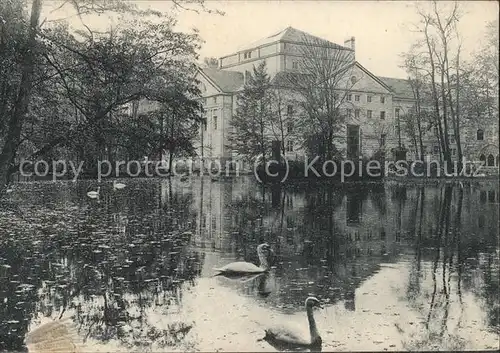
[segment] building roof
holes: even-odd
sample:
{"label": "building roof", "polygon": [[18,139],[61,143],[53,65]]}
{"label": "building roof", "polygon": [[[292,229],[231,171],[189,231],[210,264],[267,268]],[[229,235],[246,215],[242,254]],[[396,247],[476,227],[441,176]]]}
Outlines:
{"label": "building roof", "polygon": [[240,72],[226,70],[222,70],[213,68],[202,68],[200,69],[221,91],[230,93],[235,92],[242,88],[244,84],[244,75]]}
{"label": "building roof", "polygon": [[408,80],[404,79],[384,77],[377,77],[386,84],[395,93],[396,97],[411,99],[414,99],[414,94],[411,86]]}
{"label": "building roof", "polygon": [[328,46],[334,48],[339,48],[350,49],[316,36],[310,34],[292,27],[288,27],[283,30],[277,33],[244,46],[240,47],[238,51],[255,48],[280,41],[283,42],[294,42],[298,43],[311,42],[315,42],[319,41],[323,45]]}
{"label": "building roof", "polygon": [[300,77],[304,75],[299,73],[293,72],[282,71],[277,73],[276,74],[271,80],[271,85],[277,87],[287,88],[287,87],[291,88],[293,87],[293,83],[300,79]]}

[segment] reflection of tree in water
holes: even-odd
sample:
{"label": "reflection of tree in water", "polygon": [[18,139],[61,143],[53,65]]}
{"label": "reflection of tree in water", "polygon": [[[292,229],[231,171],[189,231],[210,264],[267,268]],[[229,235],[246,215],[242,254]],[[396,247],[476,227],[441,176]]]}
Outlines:
{"label": "reflection of tree in water", "polygon": [[[32,207],[27,220],[15,219],[6,224],[2,218],[1,228],[8,228],[11,236],[0,239],[0,296],[1,309],[0,348],[20,349],[30,321],[39,315],[56,317],[73,313],[83,335],[99,340],[119,339],[128,346],[149,345],[153,342],[158,345],[176,345],[189,330],[189,323],[175,321],[160,329],[148,321],[148,313],[154,306],[158,312],[165,312],[168,307],[181,300],[180,286],[189,285],[200,272],[203,259],[200,253],[186,251],[194,223],[189,207],[192,202],[189,195],[173,195],[164,208],[159,207],[156,184],[141,184],[140,192],[136,192],[131,188],[129,197],[106,195],[96,203],[78,208],[67,203],[68,198],[56,198],[57,202],[52,202],[49,194],[45,202],[50,208]],[[128,221],[125,233],[118,233],[113,223],[117,205],[127,214]]]}
{"label": "reflection of tree in water", "polygon": [[[386,197],[384,187],[376,184],[368,186],[354,185],[349,187],[326,184],[322,187],[311,187],[307,185],[297,185],[292,188],[278,186],[268,187],[265,196],[251,191],[241,199],[234,200],[226,210],[232,214],[232,232],[237,234],[237,252],[254,254],[256,245],[263,240],[271,243],[276,253],[276,269],[273,270],[274,276],[271,281],[277,281],[267,300],[279,307],[302,310],[305,297],[312,294],[331,302],[343,299],[348,310],[355,310],[354,290],[368,277],[377,271],[382,260],[380,256],[361,257],[354,249],[354,240],[347,236],[343,228],[335,217],[342,207],[346,207],[346,214],[350,221],[361,220],[364,212],[362,205],[373,194],[380,199]],[[255,255],[244,257],[248,261],[258,261]]]}
{"label": "reflection of tree in water", "polygon": [[[453,300],[451,296],[457,296],[459,309],[457,324],[459,328],[462,324],[464,305],[462,298],[462,293],[467,277],[474,276],[475,268],[468,263],[466,259],[486,257],[486,261],[481,262],[485,267],[479,266],[484,278],[484,288],[481,294],[485,299],[489,313],[489,324],[498,328],[498,264],[487,260],[496,258],[496,251],[485,245],[483,241],[492,242],[487,233],[481,234],[473,233],[481,239],[471,239],[469,232],[470,225],[465,223],[467,227],[464,232],[464,218],[463,209],[465,190],[461,187],[455,188],[450,184],[438,190],[437,202],[426,202],[424,188],[420,189],[417,205],[411,213],[409,232],[415,241],[416,256],[411,268],[409,281],[406,294],[410,306],[419,310],[425,317],[425,331],[419,332],[418,337],[413,337],[413,342],[405,345],[406,349],[423,349],[433,346],[446,347],[450,349],[463,349],[465,343],[461,337],[449,330],[450,305]],[[423,246],[432,247],[433,256],[430,269],[432,281],[430,294],[421,287],[421,280],[424,276],[421,265],[422,257],[428,253]],[[422,235],[421,229],[429,229],[425,226],[435,221],[434,232]],[[457,280],[452,286],[452,277]],[[429,299],[422,299],[429,294]]]}

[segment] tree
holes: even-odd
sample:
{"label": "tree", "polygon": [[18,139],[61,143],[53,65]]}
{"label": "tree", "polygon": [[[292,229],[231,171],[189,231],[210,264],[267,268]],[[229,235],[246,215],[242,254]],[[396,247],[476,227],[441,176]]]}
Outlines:
{"label": "tree", "polygon": [[298,132],[303,130],[303,122],[301,118],[300,110],[297,109],[295,100],[290,96],[289,92],[278,85],[274,84],[270,92],[272,105],[271,110],[270,126],[272,138],[276,141],[280,141],[280,150],[282,155],[284,155],[288,152],[292,152],[292,148],[300,141]]}
{"label": "tree", "polygon": [[253,73],[247,71],[245,84],[242,91],[237,97],[237,104],[236,113],[230,122],[231,130],[229,139],[232,149],[240,155],[250,160],[255,158],[261,156],[265,165],[267,156],[269,155],[271,147],[271,126],[270,122],[272,117],[272,98],[270,78],[268,76],[265,62],[263,61],[258,66],[253,68]]}
{"label": "tree", "polygon": [[461,40],[458,32],[457,25],[461,17],[461,12],[458,2],[454,2],[449,9],[448,4],[440,5],[435,1],[426,9],[417,6],[417,12],[420,18],[416,30],[423,35],[420,41],[414,44],[413,48],[407,56],[406,65],[410,72],[414,73],[413,79],[420,85],[420,81],[430,88],[430,102],[433,108],[434,125],[438,131],[438,137],[442,157],[447,166],[447,171],[452,169],[449,135],[453,134],[457,144],[459,162],[462,158],[460,129],[461,123],[460,100],[460,64]]}
{"label": "tree", "polygon": [[205,67],[209,68],[213,68],[217,69],[219,66],[219,61],[217,58],[213,57],[205,57],[203,63]]}
{"label": "tree", "polygon": [[348,104],[346,98],[355,83],[351,79],[351,74],[354,67],[354,57],[352,51],[318,38],[312,38],[304,36],[301,41],[305,44],[299,47],[300,57],[298,64],[301,73],[288,75],[290,84],[297,95],[306,118],[304,135],[321,142],[322,157],[331,159],[335,150],[334,143],[335,138],[345,138],[340,132],[345,129],[346,114],[341,108]]}
{"label": "tree", "polygon": [[[169,83],[166,87],[184,87],[184,96],[194,100],[193,89],[184,82],[192,82],[194,63],[199,45],[198,33],[187,34],[174,31],[175,20],[170,16],[151,10],[141,10],[132,3],[125,1],[80,0],[62,3],[71,3],[85,30],[74,30],[64,21],[39,23],[42,0],[32,0],[30,21],[26,21],[26,12],[23,2],[19,0],[10,0],[0,6],[0,59],[2,63],[0,71],[0,185],[8,184],[9,175],[19,168],[14,162],[21,157],[33,159],[61,152],[61,148],[86,154],[85,158],[93,159],[110,153],[109,141],[119,141],[112,138],[117,126],[124,123],[123,107],[129,103],[141,99],[163,102],[156,84],[160,77]],[[134,20],[105,32],[95,32],[82,21],[85,14],[104,14],[109,12],[134,14]],[[193,2],[173,1],[174,6],[193,9],[193,5],[208,11],[201,0]],[[151,15],[163,18],[161,22],[150,20]]]}

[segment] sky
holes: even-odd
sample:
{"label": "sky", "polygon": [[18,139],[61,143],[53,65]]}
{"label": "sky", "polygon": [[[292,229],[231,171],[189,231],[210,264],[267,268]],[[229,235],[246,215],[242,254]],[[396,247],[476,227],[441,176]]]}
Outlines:
{"label": "sky", "polygon": [[[209,57],[221,57],[237,51],[240,47],[276,33],[290,26],[342,45],[348,37],[354,36],[356,40],[356,59],[375,75],[406,78],[405,72],[401,67],[401,53],[407,52],[418,35],[411,31],[412,25],[418,21],[414,1],[304,1],[252,0],[248,1],[240,0],[221,1],[209,0],[205,2],[208,8],[223,11],[225,15],[213,14],[183,10],[177,11],[178,29],[185,31],[197,28],[204,42],[200,52],[200,58]],[[484,41],[485,26],[489,22],[495,20],[498,16],[499,7],[497,1],[461,1],[460,5],[464,13],[459,25],[463,41],[464,59],[471,55]],[[167,0],[135,0],[140,7],[149,7],[163,11],[172,11],[172,3]],[[104,17],[98,20],[105,21]]]}

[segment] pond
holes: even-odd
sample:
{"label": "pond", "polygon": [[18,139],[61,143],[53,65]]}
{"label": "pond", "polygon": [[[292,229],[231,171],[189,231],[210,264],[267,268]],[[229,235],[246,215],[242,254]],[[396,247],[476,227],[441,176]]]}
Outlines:
{"label": "pond", "polygon": [[[94,181],[17,183],[0,210],[0,351],[23,351],[26,332],[56,318],[72,318],[88,351],[275,351],[274,347],[261,339],[268,324],[282,323],[309,332],[303,301],[309,296],[316,296],[325,306],[314,313],[325,351],[388,350],[466,350],[498,348],[499,312],[498,183],[400,184],[302,185],[264,188],[253,180],[243,177],[217,181],[192,177],[189,181],[150,179],[122,180],[128,187],[115,191],[111,181],[102,182],[99,199],[89,199],[85,192],[97,186]],[[267,241],[274,251],[273,265],[268,274],[243,279],[214,276],[216,268],[234,261],[258,262],[256,246]]]}

